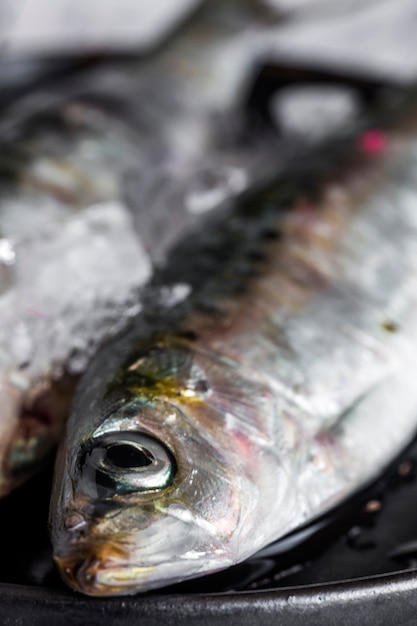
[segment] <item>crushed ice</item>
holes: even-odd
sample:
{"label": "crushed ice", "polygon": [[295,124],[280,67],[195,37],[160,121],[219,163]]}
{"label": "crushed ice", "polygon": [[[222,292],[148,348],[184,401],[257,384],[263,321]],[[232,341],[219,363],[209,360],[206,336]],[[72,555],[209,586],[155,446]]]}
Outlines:
{"label": "crushed ice", "polygon": [[133,311],[138,311],[138,290],[148,279],[151,273],[151,264],[131,223],[131,216],[122,203],[111,201],[84,209],[63,224],[54,224],[36,235],[23,237],[18,241],[14,283],[0,298],[0,366],[15,369],[25,363],[26,372],[33,376],[50,373],[51,366],[64,364],[69,371],[78,372],[84,369],[92,353],[103,340],[121,328]]}

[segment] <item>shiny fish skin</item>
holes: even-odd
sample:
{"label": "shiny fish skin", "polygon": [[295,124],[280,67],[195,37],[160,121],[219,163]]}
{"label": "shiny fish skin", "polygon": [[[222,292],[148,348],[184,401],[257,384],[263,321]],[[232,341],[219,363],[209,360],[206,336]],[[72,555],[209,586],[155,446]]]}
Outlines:
{"label": "shiny fish skin", "polygon": [[[348,158],[329,152],[324,175],[322,154],[313,154],[310,162],[288,171],[282,182],[261,194],[250,196],[237,211],[210,221],[172,253],[166,268],[154,277],[144,309],[131,328],[97,355],[80,387],[57,460],[50,521],[55,558],[64,579],[77,591],[96,596],[134,594],[225,568],[244,559],[272,541],[323,512],[377,476],[417,431],[417,396],[415,382],[417,327],[417,123],[405,117],[399,128],[386,132],[371,130],[353,140]],[[183,284],[183,301],[164,307],[166,293]]]}

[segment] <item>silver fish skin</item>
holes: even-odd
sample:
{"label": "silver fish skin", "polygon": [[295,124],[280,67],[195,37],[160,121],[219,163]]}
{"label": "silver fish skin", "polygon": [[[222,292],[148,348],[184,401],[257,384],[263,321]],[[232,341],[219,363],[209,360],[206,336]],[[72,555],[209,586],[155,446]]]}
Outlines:
{"label": "silver fish skin", "polygon": [[74,589],[93,596],[127,595],[152,589],[225,568],[248,557],[267,544],[326,511],[376,477],[417,431],[417,395],[415,383],[417,327],[417,119],[404,115],[400,125],[385,132],[372,128],[353,140],[345,159],[336,149],[325,156],[318,152],[269,190],[247,198],[241,207],[220,219],[214,217],[173,251],[166,268],[155,275],[143,311],[126,332],[98,353],[81,384],[57,459],[50,518],[54,557],[65,581]]}

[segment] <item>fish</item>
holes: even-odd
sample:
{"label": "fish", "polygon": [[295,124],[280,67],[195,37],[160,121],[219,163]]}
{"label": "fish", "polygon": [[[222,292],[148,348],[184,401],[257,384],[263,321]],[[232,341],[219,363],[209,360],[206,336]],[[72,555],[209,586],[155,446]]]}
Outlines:
{"label": "fish", "polygon": [[[164,260],[166,252],[193,222],[198,222],[201,214],[213,210],[226,199],[234,197],[266,175],[266,170],[275,170],[276,138],[269,132],[267,139],[252,132],[250,142],[241,139],[246,129],[246,100],[263,58],[270,45],[264,38],[281,20],[279,12],[269,10],[263,0],[215,0],[202,6],[165,44],[147,57],[135,56],[125,59],[108,59],[77,73],[73,78],[57,81],[46,89],[14,107],[14,115],[19,118],[43,107],[45,103],[60,103],[73,97],[86,106],[92,104],[105,112],[125,121],[136,134],[138,146],[136,161],[125,173],[123,196],[131,210],[135,227],[153,261],[158,264]],[[165,227],[167,214],[172,216],[169,229]]]}
{"label": "fish", "polygon": [[3,117],[3,123],[9,122],[9,133],[4,132],[0,138],[2,153],[0,170],[0,496],[5,496],[28,479],[43,466],[57,444],[77,381],[95,347],[124,323],[137,299],[137,289],[150,277],[151,263],[140,241],[134,234],[131,216],[120,195],[122,173],[128,162],[135,159],[136,150],[132,135],[120,122],[91,107],[84,107],[74,100],[29,116],[16,124],[13,115]]}
{"label": "fish", "polygon": [[415,384],[417,329],[417,118],[414,98],[393,115],[382,113],[347,137],[311,149],[310,156],[291,160],[275,184],[246,193],[222,215],[211,215],[173,248],[166,263],[153,275],[142,301],[142,310],[127,329],[96,354],[80,384],[57,457],[50,511],[50,530],[56,564],[64,581],[74,590],[92,596],[121,596],[144,592],[228,568],[317,517],[377,478],[417,432],[417,395]]}
{"label": "fish", "polygon": [[[159,261],[181,232],[197,220],[205,196],[210,196],[209,210],[229,195],[237,194],[247,185],[245,169],[226,157],[222,167],[218,162],[219,148],[208,148],[222,124],[213,123],[214,114],[232,110],[237,104],[244,79],[250,72],[253,49],[249,55],[238,27],[249,26],[246,37],[250,40],[260,27],[258,2],[217,3],[179,30],[166,47],[145,59],[135,58],[118,63],[111,60],[55,80],[5,106],[0,121],[0,400],[0,497],[7,495],[41,468],[58,441],[78,379],[95,350],[107,337],[118,332],[140,306],[138,291],[149,278],[153,264]],[[187,186],[205,157],[217,165],[209,169],[210,189]],[[231,72],[230,57],[217,70],[220,51],[235,50],[236,81],[233,86],[222,79]],[[113,255],[105,259],[106,244]],[[213,91],[213,84],[225,86]],[[169,82],[176,90],[165,88]]]}

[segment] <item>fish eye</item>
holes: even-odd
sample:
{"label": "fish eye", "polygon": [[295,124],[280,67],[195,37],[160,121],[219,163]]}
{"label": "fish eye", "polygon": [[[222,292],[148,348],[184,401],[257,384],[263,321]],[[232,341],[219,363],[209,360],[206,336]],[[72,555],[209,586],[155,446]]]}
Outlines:
{"label": "fish eye", "polygon": [[138,447],[129,443],[117,443],[108,447],[106,458],[107,462],[114,467],[120,469],[129,469],[146,467],[152,464],[154,458],[150,451],[145,448]]}
{"label": "fish eye", "polygon": [[140,432],[113,432],[93,440],[81,457],[80,464],[81,480],[83,491],[92,497],[107,498],[114,495],[118,495],[164,489],[172,483],[176,470],[175,461],[170,451],[162,442],[147,434]]}

